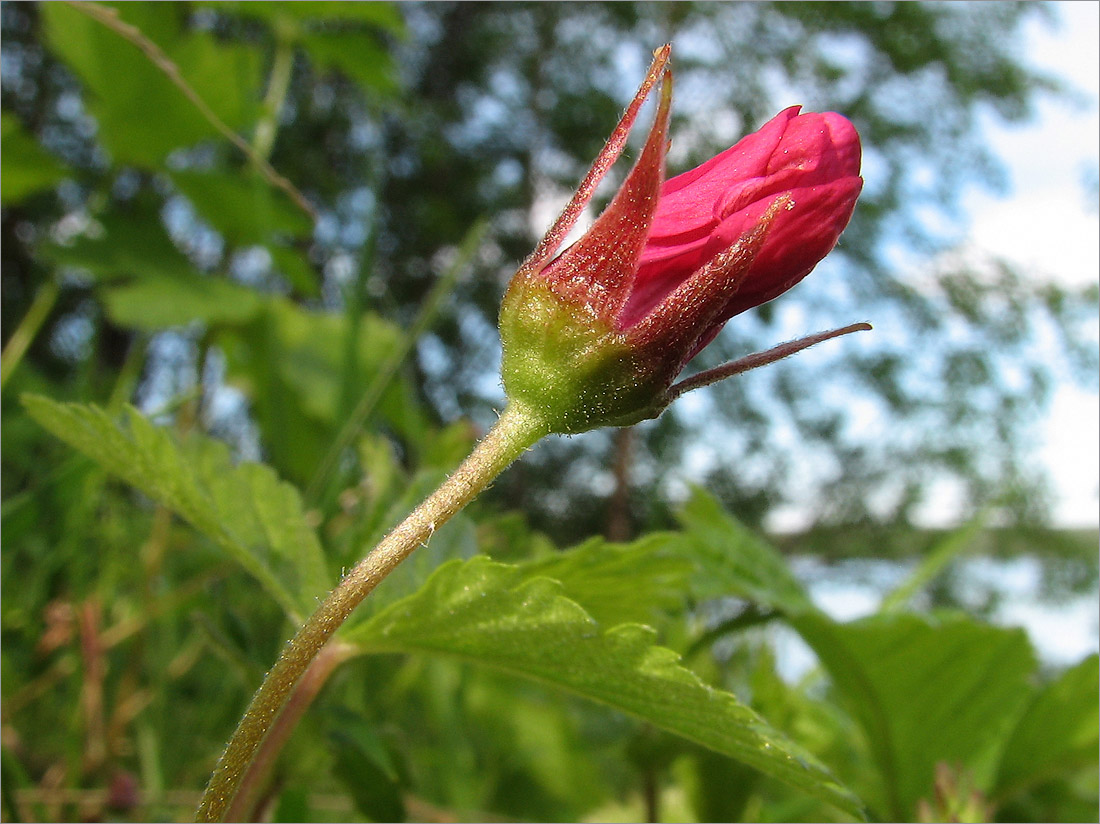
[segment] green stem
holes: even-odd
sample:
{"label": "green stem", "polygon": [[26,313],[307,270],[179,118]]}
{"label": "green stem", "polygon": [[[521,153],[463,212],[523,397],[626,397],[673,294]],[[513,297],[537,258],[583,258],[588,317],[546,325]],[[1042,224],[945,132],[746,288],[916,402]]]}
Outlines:
{"label": "green stem", "polygon": [[296,30],[293,23],[282,18],[277,18],[275,25],[275,37],[276,43],[267,91],[263,103],[263,116],[257,125],[252,142],[252,148],[258,157],[268,160],[278,130],[280,117],[287,95],[292,73]]}
{"label": "green stem", "polygon": [[259,793],[268,780],[278,755],[289,738],[293,730],[331,675],[338,667],[356,653],[355,647],[335,641],[326,645],[307,668],[285,703],[283,709],[258,748],[242,780],[234,802],[228,809],[226,817],[228,821],[258,821],[255,811],[260,802]]}
{"label": "green stem", "polygon": [[512,404],[458,469],[350,571],[290,641],[258,689],[222,755],[201,800],[196,816],[198,821],[220,821],[227,815],[240,791],[242,781],[266,735],[284,707],[296,683],[329,639],[356,607],[400,562],[430,538],[434,532],[486,488],[502,471],[547,432],[545,425],[525,408]]}
{"label": "green stem", "polygon": [[0,357],[0,390],[5,385],[24,355],[54,306],[60,293],[60,288],[55,280],[47,280],[36,294],[31,306],[11,336]]}

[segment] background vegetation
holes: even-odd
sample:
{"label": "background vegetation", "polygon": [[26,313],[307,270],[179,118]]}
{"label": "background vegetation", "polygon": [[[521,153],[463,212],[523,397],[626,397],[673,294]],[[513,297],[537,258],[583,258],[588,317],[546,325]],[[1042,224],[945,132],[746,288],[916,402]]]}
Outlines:
{"label": "background vegetation", "polygon": [[[976,125],[983,112],[1022,121],[1042,96],[1066,92],[1020,59],[1019,27],[1045,5],[983,4],[162,4],[3,4],[2,322],[3,326],[3,809],[5,818],[185,818],[243,704],[294,622],[347,565],[462,457],[501,403],[495,313],[505,282],[596,152],[659,43],[676,46],[672,170],[688,169],[771,116],[794,89],[808,109],[843,111],[865,142],[867,190],[838,251],[790,295],[738,319],[700,359],[700,367],[808,332],[869,318],[877,331],[719,386],[646,426],[543,443],[381,591],[345,639],[361,654],[335,674],[282,759],[261,807],[276,819],[443,817],[785,819],[869,816],[886,819],[1096,820],[1096,656],[1062,673],[1043,670],[1023,633],[985,624],[998,592],[978,592],[955,560],[964,552],[1037,558],[1051,601],[1096,589],[1095,536],[1046,529],[1047,493],[1027,445],[1058,373],[1096,384],[1096,288],[1067,290],[1000,262],[942,255],[962,238],[951,226],[963,186],[998,184],[998,168]],[[878,613],[855,623],[837,624],[815,610],[787,558],[804,553],[843,566],[853,557],[900,561]],[[959,531],[919,531],[912,520],[943,482],[959,490]],[[821,664],[796,682],[776,658],[773,627],[797,631]],[[810,513],[813,530],[766,544],[757,535],[777,508],[794,502]],[[696,675],[724,696],[715,738],[674,708],[706,705]],[[655,704],[627,700],[649,675]],[[484,593],[490,619],[457,593]],[[787,753],[811,766],[784,773]],[[595,668],[605,680],[569,679]]]}

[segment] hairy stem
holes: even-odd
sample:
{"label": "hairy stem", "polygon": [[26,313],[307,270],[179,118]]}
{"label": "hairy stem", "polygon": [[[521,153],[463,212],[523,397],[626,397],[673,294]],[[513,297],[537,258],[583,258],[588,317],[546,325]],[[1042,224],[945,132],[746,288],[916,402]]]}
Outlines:
{"label": "hairy stem", "polygon": [[252,821],[259,820],[254,813],[259,801],[259,793],[268,780],[277,757],[299,721],[319,693],[331,674],[344,662],[357,653],[354,647],[334,641],[325,645],[304,672],[286,702],[277,719],[261,743],[242,780],[233,804],[228,809],[226,819],[232,821]]}
{"label": "hairy stem", "polygon": [[402,560],[430,539],[431,535],[489,485],[503,470],[547,432],[545,425],[525,408],[512,404],[459,468],[444,483],[376,546],[338,585],[289,642],[259,688],[221,756],[195,814],[198,821],[222,821],[234,805],[244,777],[268,733],[289,699],[291,691],[329,639],[357,606]]}
{"label": "hairy stem", "polygon": [[717,382],[741,373],[773,363],[822,342],[859,331],[868,331],[872,329],[870,324],[861,322],[838,329],[812,335],[776,346],[763,352],[755,353],[712,369],[700,373],[673,385],[667,392],[666,401],[670,403],[685,393]]}

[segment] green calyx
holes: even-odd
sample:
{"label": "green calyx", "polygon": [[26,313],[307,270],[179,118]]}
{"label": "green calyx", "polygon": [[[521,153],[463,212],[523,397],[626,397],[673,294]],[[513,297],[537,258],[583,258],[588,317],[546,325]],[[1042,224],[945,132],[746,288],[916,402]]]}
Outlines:
{"label": "green calyx", "polygon": [[568,301],[538,277],[516,277],[505,297],[500,312],[500,328],[503,346],[502,377],[508,400],[524,405],[529,413],[539,418],[551,433],[574,434],[605,426],[626,426],[658,415],[667,404],[668,377],[662,374],[665,370],[631,344],[607,319],[597,316],[590,304]]}

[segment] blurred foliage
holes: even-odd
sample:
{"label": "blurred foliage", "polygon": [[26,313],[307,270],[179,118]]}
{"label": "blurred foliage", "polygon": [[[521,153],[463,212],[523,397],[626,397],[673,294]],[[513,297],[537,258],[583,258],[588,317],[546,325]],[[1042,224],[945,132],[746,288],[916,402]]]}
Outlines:
{"label": "blurred foliage", "polygon": [[[789,97],[852,117],[865,139],[867,192],[835,256],[787,298],[738,319],[700,359],[707,363],[817,329],[869,317],[877,332],[718,387],[623,439],[604,433],[544,443],[387,580],[342,633],[358,654],[335,673],[279,763],[260,804],[273,820],[635,819],[780,820],[892,819],[1096,820],[1096,656],[1060,673],[1041,669],[1026,636],[985,623],[997,601],[960,574],[962,555],[1042,557],[1045,596],[1096,590],[1095,535],[1045,530],[1042,479],[1032,468],[1027,434],[1057,377],[1096,382],[1095,289],[1075,292],[1001,262],[942,253],[962,239],[927,217],[952,218],[965,186],[997,183],[997,169],[976,128],[982,111],[1019,121],[1056,85],[1019,62],[1020,25],[1049,11],[1036,4],[630,4],[134,3],[114,5],[110,26],[75,4],[2,3],[2,27],[2,563],[3,817],[9,820],[185,819],[243,705],[294,624],[363,552],[457,464],[499,404],[495,312],[504,283],[597,150],[657,44],[674,41],[677,85],[672,171],[689,168],[766,119]],[[923,559],[874,615],[845,625],[819,613],[786,555],[836,563]],[[914,528],[908,519],[944,477],[958,482],[968,511],[996,513],[945,535]],[[792,499],[813,509],[818,526],[775,547],[751,529]],[[775,659],[780,626],[809,643],[821,665],[796,683]],[[616,545],[595,538],[623,501],[638,541]],[[258,170],[267,160],[314,204],[316,222]],[[247,153],[222,138],[215,119],[247,140]]]}

